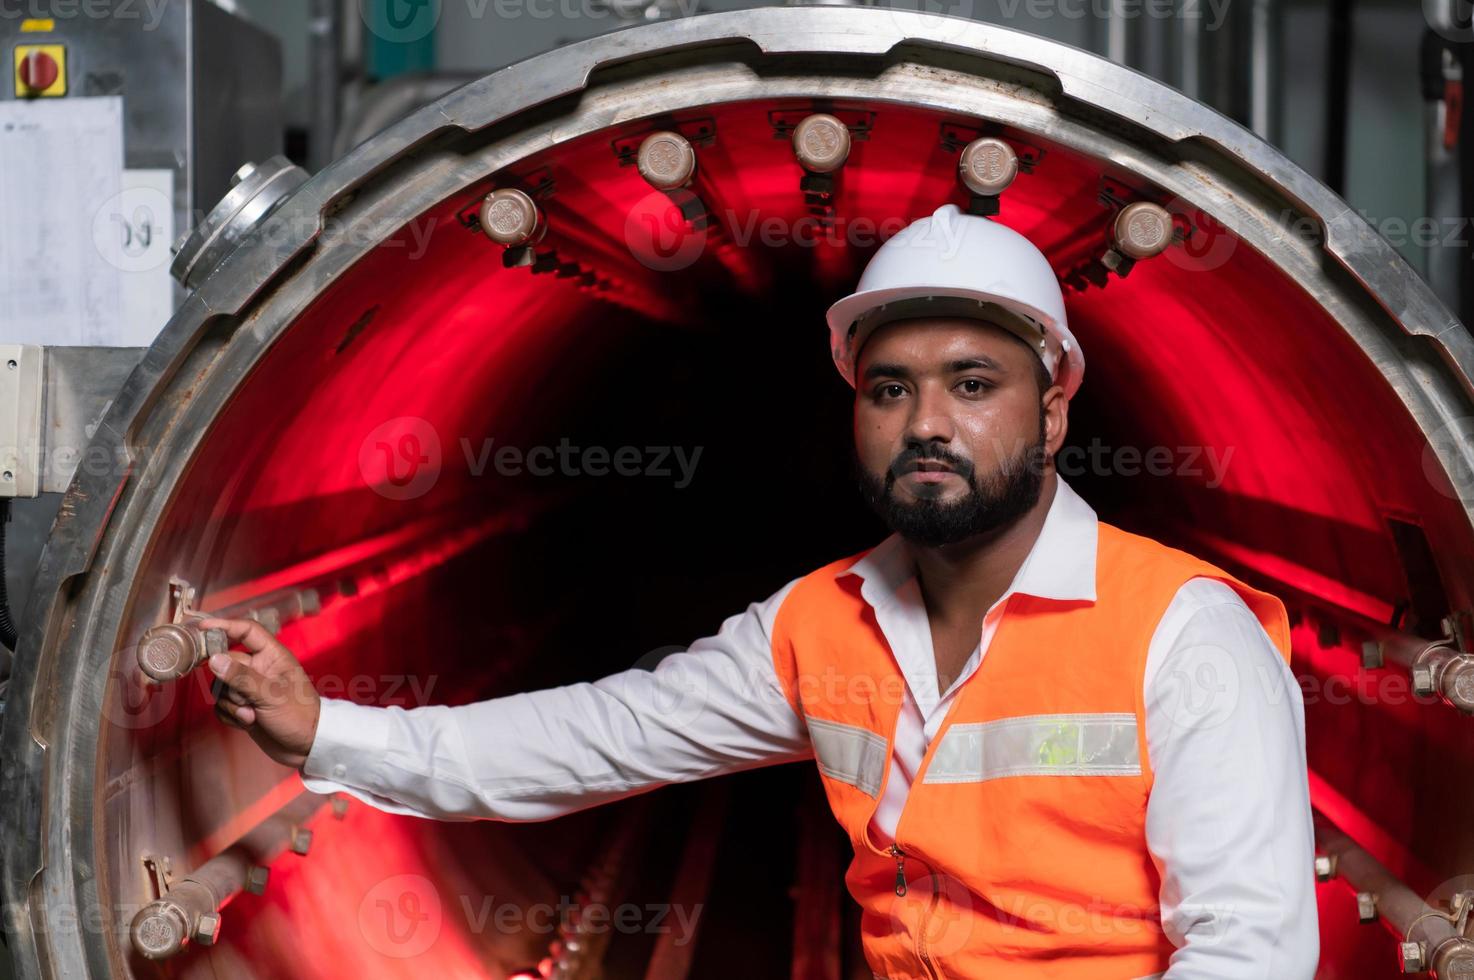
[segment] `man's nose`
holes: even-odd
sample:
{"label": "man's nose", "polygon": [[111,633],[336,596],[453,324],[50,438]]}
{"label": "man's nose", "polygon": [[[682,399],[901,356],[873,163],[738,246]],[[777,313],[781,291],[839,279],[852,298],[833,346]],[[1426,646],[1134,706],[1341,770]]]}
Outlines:
{"label": "man's nose", "polygon": [[912,411],[907,423],[906,436],[922,441],[938,440],[949,443],[955,436],[956,428],[946,402],[946,393],[936,385],[920,385],[912,404]]}

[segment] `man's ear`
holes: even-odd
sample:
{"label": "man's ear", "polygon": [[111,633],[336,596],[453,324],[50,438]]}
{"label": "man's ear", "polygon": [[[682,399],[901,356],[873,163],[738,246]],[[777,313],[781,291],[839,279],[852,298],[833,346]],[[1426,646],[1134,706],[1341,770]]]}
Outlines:
{"label": "man's ear", "polygon": [[1044,448],[1047,456],[1052,459],[1062,446],[1067,435],[1068,425],[1068,400],[1061,385],[1053,384],[1042,394],[1041,401],[1045,423]]}

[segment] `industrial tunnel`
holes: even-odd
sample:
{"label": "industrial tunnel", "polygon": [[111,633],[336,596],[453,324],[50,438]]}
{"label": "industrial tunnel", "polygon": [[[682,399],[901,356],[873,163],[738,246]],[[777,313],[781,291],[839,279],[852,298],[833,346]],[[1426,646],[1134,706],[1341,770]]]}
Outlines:
{"label": "industrial tunnel", "polygon": [[[1474,867],[1471,643],[1471,339],[1409,267],[1333,194],[1234,122],[1141,75],[1061,44],[979,23],[871,8],[793,7],[714,14],[626,30],[527,60],[461,88],[396,123],[310,179],[282,162],[259,161],[177,257],[191,293],[112,405],[92,444],[120,465],[78,471],[43,557],[4,717],[4,871],[11,954],[20,977],[868,977],[841,878],[849,856],[810,765],[772,767],[638,795],[545,823],[433,822],[309,796],[298,778],[213,718],[207,670],[149,684],[139,650],[184,611],[252,615],[270,624],[330,695],[384,704],[455,704],[652,665],[795,576],[884,537],[849,478],[850,390],[830,364],[822,311],[851,287],[878,241],[946,202],[987,212],[1029,236],[1053,260],[1087,364],[1059,468],[1105,520],[1197,553],[1283,598],[1291,614],[1320,838],[1321,977],[1470,976],[1462,910]],[[219,918],[182,923],[190,941],[158,959],[143,955],[134,915],[197,878],[211,880]],[[597,929],[584,914],[538,919],[563,901],[701,907],[692,928]],[[501,472],[495,451],[559,446],[633,448],[639,466]],[[818,177],[796,157],[793,128],[817,112],[841,121],[851,143],[842,166]],[[1166,250],[1124,263],[1114,228],[1123,209],[1144,202],[1171,217]],[[695,158],[687,185],[662,191],[642,174],[639,148],[653,133],[678,133]],[[959,155],[984,138],[1005,143],[1020,170],[996,196],[959,180]],[[494,241],[482,203],[507,188],[524,194],[520,245]]]}

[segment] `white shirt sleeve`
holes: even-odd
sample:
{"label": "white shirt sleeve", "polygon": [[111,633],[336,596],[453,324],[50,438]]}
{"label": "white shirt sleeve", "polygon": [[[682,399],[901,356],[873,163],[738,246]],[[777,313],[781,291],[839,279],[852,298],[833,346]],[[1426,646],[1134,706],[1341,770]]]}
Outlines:
{"label": "white shirt sleeve", "polygon": [[660,660],[654,670],[634,668],[593,681],[494,698],[463,706],[377,707],[324,698],[314,742],[301,770],[305,787],[317,793],[344,792],[387,812],[446,820],[541,821],[668,784],[813,757],[806,727],[784,696],[774,669],[770,638],[777,610],[798,578],[767,599],[725,619],[718,632]]}
{"label": "white shirt sleeve", "polygon": [[1227,583],[1196,577],[1182,586],[1160,622],[1149,648],[1146,675],[1148,753],[1155,777],[1147,808],[1147,843],[1161,878],[1160,903],[1164,931],[1176,947],[1164,980],[1313,980],[1320,955],[1313,868],[1314,838],[1308,787],[1302,693],[1296,679],[1251,610]]}

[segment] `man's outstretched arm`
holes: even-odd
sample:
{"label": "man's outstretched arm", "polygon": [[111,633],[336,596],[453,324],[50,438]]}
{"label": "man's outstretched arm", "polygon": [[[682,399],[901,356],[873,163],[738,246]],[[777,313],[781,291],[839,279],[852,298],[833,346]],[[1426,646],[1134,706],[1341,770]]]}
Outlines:
{"label": "man's outstretched arm", "polygon": [[773,618],[796,579],[768,598],[725,620],[718,631],[661,660],[654,670],[630,669],[594,681],[499,697],[463,706],[377,707],[318,697],[295,658],[257,624],[236,620],[205,620],[201,627],[222,626],[249,652],[234,652],[222,678],[231,688],[216,706],[222,722],[245,729],[276,760],[300,769],[306,788],[319,793],[344,792],[385,811],[445,820],[543,820],[664,785],[810,757],[812,752],[805,726],[786,701],[774,673],[769,639]]}

